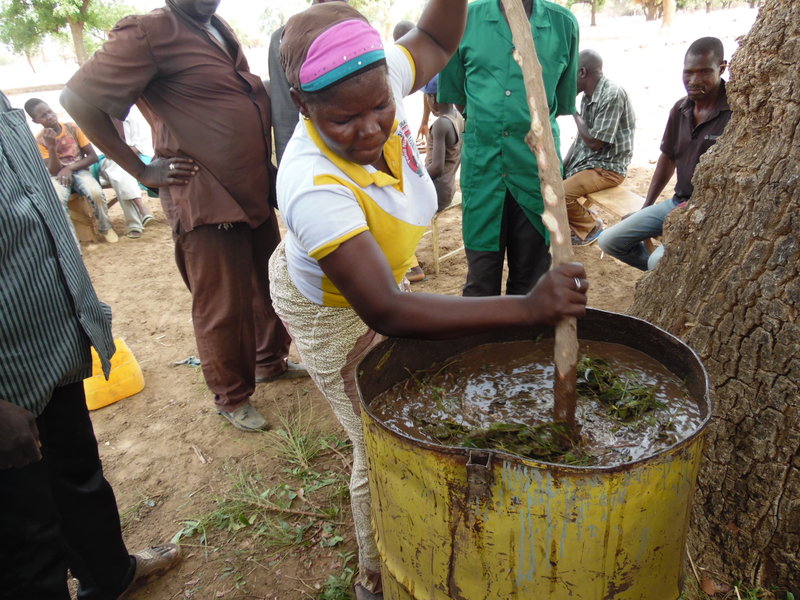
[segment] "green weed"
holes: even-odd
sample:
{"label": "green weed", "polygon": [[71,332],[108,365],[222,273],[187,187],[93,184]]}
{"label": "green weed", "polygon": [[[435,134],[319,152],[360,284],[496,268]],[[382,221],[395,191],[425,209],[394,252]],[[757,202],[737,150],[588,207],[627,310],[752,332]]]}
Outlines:
{"label": "green weed", "polygon": [[330,575],[323,586],[317,600],[352,600],[352,587],[355,574],[355,568],[349,564],[353,561],[354,555],[352,552],[348,552],[338,554],[342,560],[342,569],[339,573]]}
{"label": "green weed", "polygon": [[267,433],[271,446],[276,449],[279,457],[291,465],[303,469],[309,469],[312,463],[322,450],[327,447],[326,437],[318,427],[318,419],[314,417],[312,407],[310,403],[305,407],[300,407],[299,398],[294,409],[278,415],[279,427]]}

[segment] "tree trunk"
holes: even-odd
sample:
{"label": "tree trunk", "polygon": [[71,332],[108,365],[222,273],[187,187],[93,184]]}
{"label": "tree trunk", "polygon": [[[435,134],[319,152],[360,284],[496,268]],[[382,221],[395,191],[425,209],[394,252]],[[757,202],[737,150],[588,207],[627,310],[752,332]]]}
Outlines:
{"label": "tree trunk", "polygon": [[729,95],[734,114],[722,139],[702,160],[694,177],[695,189],[689,205],[666,221],[666,254],[653,273],[645,276],[637,286],[633,313],[665,328],[687,341],[703,358],[714,386],[715,420],[710,429],[694,507],[690,546],[698,566],[751,584],[800,592],[800,333],[800,260],[800,109],[797,70],[800,54],[800,2],[766,0],[754,27],[735,56]]}
{"label": "tree trunk", "polygon": [[711,0],[707,0],[705,4],[706,4],[706,12],[709,13],[712,11],[712,7],[713,3]]}
{"label": "tree trunk", "polygon": [[596,18],[597,6],[597,0],[592,0],[591,5],[591,22],[590,26],[596,26],[597,24]]}
{"label": "tree trunk", "polygon": [[30,67],[35,74],[36,70],[32,60],[32,55],[30,51],[26,50],[24,53],[27,61]]}
{"label": "tree trunk", "polygon": [[88,59],[88,53],[85,45],[84,34],[84,23],[70,18],[69,17],[68,22],[73,43],[76,58],[79,65],[83,65]]}
{"label": "tree trunk", "polygon": [[661,3],[661,0],[643,0],[643,7],[645,14],[646,21],[652,21],[657,19],[658,9]]}
{"label": "tree trunk", "polygon": [[676,0],[663,0],[663,13],[662,28],[667,29],[672,25],[676,10]]}

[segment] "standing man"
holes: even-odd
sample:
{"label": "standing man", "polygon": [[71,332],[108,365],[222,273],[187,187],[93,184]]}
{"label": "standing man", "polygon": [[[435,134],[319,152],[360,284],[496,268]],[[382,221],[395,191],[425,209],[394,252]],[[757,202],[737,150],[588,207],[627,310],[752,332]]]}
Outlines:
{"label": "standing man", "polygon": [[564,165],[565,171],[564,192],[573,245],[582,246],[594,243],[603,231],[603,222],[579,203],[578,199],[591,193],[620,185],[625,178],[632,157],[635,126],[635,115],[626,91],[603,75],[603,61],[595,50],[585,50],[580,53],[577,86],[577,91],[584,94],[580,114],[574,114],[578,135],[569,151]]}
{"label": "standing man", "polygon": [[[299,113],[291,98],[289,91],[290,87],[280,61],[280,43],[284,30],[284,26],[280,26],[271,36],[268,51],[268,64],[270,81],[271,119],[275,141],[276,162],[280,165],[286,146],[291,138],[299,119]],[[346,0],[313,0],[311,4],[320,4],[332,1],[348,1]]]}
{"label": "standing man", "polygon": [[[642,209],[607,230],[600,236],[599,245],[604,252],[640,270],[653,270],[663,254],[663,244],[650,254],[642,241],[663,234],[663,223],[669,213],[689,200],[693,191],[692,176],[701,157],[722,134],[732,114],[727,98],[724,81],[720,78],[727,66],[722,41],[713,37],[703,37],[692,43],[684,57],[683,82],[688,95],[676,103],[671,110],[661,144],[661,153]],[[655,202],[677,169],[677,180],[674,197],[657,204]]]}
{"label": "standing man", "polygon": [[179,549],[173,543],[155,547],[130,556],[124,543],[113,489],[104,477],[82,383],[92,373],[91,345],[97,350],[107,376],[114,351],[109,308],[98,300],[69,229],[63,211],[21,110],[12,110],[5,95],[0,92],[0,185],[3,208],[0,212],[0,302],[4,308],[0,313],[0,565],[0,596],[17,600],[69,600],[67,569],[79,580],[78,597],[84,600],[113,600],[169,569],[179,561]]}
{"label": "standing man", "polygon": [[[286,370],[290,337],[272,309],[266,263],[281,237],[271,204],[274,200],[274,168],[271,164],[269,99],[261,79],[250,72],[240,44],[230,27],[215,14],[220,0],[167,0],[166,6],[145,15],[125,17],[112,31],[103,47],[69,80],[60,101],[103,151],[146,186],[159,189],[165,213],[174,231],[176,263],[192,296],[193,325],[205,379],[214,396],[217,411],[239,429],[250,432],[267,428],[266,420],[249,402],[257,381],[267,381],[285,374],[306,374],[303,369]],[[156,159],[147,166],[117,133],[111,117],[123,120],[136,101],[154,128]]]}
{"label": "standing man", "polygon": [[[500,295],[504,260],[507,259],[509,272],[505,288],[506,294],[526,294],[550,266],[550,254],[541,215],[544,211],[536,159],[524,141],[530,127],[530,115],[521,70],[513,58],[513,40],[500,0],[478,0],[470,3],[466,30],[458,50],[440,75],[438,101],[466,107],[466,128],[462,155],[461,184],[463,203],[463,234],[468,264],[467,280],[463,290],[465,296]],[[578,24],[573,14],[567,9],[545,0],[523,0],[542,68],[556,148],[560,146],[556,116],[574,113],[578,64]]]}

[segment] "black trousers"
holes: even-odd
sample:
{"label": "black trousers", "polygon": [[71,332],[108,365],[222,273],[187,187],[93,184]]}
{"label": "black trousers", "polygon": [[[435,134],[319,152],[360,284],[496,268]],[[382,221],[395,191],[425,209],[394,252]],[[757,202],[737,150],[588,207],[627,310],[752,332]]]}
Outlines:
{"label": "black trousers", "polygon": [[119,516],[112,488],[104,477],[93,430],[86,405],[82,382],[56,389],[47,407],[37,420],[42,446],[43,460],[22,468],[0,470],[0,599],[27,600],[70,600],[67,585],[67,567],[80,582],[78,598],[82,600],[115,600],[125,589],[133,578],[135,561],[128,553],[122,538]]}
{"label": "black trousers", "polygon": [[550,269],[551,259],[548,246],[544,238],[530,222],[523,210],[507,189],[503,210],[499,251],[478,251],[466,249],[468,268],[467,279],[462,292],[463,296],[485,296],[500,295],[501,291],[504,259],[508,261],[508,278],[506,282],[506,295],[522,295],[531,290],[540,277]]}

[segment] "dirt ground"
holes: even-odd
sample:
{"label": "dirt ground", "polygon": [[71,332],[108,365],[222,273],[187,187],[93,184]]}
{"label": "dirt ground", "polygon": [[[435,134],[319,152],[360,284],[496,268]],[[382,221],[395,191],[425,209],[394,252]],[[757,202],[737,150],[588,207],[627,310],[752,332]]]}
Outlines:
{"label": "dirt ground", "polygon": [[[303,424],[329,443],[311,463],[298,471],[297,462],[280,455],[281,444],[274,434],[249,434],[235,430],[214,412],[209,392],[198,369],[174,363],[197,354],[190,318],[190,297],[173,263],[171,235],[157,201],[152,203],[157,218],[140,239],[84,247],[84,258],[100,298],[113,307],[115,337],[125,339],[143,369],[147,386],[141,393],[92,413],[107,477],[115,489],[130,550],[172,538],[183,530],[184,559],[176,570],[136,595],[137,599],[250,598],[290,600],[321,597],[330,578],[346,583],[354,563],[354,544],[346,499],[324,496],[326,505],[342,505],[342,512],[326,520],[296,513],[318,513],[313,474],[336,482],[328,487],[342,490],[348,465],[348,450],[323,398],[307,379],[259,384],[252,401],[277,427],[282,419]],[[583,32],[582,47],[593,47],[615,60],[614,68],[636,101],[638,120],[636,152],[626,185],[643,196],[647,190],[667,109],[681,94],[679,61],[688,40],[714,33],[714,20],[699,18],[681,23],[670,38],[659,38],[656,30],[637,20],[635,29],[620,21]],[[605,256],[596,245],[576,249],[576,258],[585,264],[592,285],[589,296],[591,306],[625,313],[641,273]],[[466,271],[462,253],[443,263],[441,272],[414,286],[417,291],[459,294]],[[261,505],[271,501],[273,521],[258,520],[252,507],[236,515],[220,514],[232,490],[240,490],[242,481],[261,491]],[[460,209],[453,209],[441,218],[442,254],[461,246]],[[732,37],[746,32],[755,14],[740,11],[725,23],[726,47],[733,49]],[[427,268],[431,258],[430,236],[424,237],[418,256]],[[111,212],[116,231],[124,233],[122,213],[116,205]],[[268,531],[271,526],[290,531],[280,541]],[[325,598],[345,598],[331,590]],[[565,138],[572,137],[568,126],[562,129]],[[659,85],[666,71],[670,81]],[[640,71],[629,67],[634,60]],[[601,212],[608,223],[614,220]]]}

